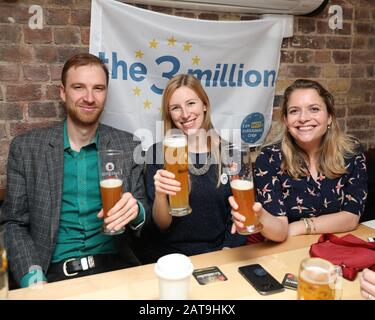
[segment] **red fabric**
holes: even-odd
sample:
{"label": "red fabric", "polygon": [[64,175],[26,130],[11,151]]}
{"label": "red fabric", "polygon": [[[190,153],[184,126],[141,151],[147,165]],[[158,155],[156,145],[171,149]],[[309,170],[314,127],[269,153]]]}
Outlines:
{"label": "red fabric", "polygon": [[261,242],[263,242],[266,238],[262,236],[263,235],[259,232],[257,233],[248,235],[247,238],[246,244],[253,244]]}
{"label": "red fabric", "polygon": [[342,237],[338,237],[332,234],[323,234],[315,244],[311,245],[310,250],[310,257],[318,257],[327,260],[336,265],[340,265],[343,272],[343,277],[349,280],[354,280],[356,277],[358,272],[366,268],[375,270],[375,243],[365,241],[351,234],[346,235]]}

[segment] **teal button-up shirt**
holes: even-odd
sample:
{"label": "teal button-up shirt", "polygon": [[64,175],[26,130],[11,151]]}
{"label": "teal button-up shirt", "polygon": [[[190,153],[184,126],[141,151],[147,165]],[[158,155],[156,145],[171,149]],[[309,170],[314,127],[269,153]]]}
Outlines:
{"label": "teal button-up shirt", "polygon": [[60,217],[60,223],[55,250],[52,259],[53,263],[62,261],[67,259],[90,255],[99,254],[116,253],[112,236],[101,234],[101,228],[104,221],[96,216],[102,207],[99,183],[98,164],[98,132],[91,143],[81,148],[79,152],[75,151],[71,148],[67,132],[67,124],[65,120],[64,127],[64,173],[62,203]]}

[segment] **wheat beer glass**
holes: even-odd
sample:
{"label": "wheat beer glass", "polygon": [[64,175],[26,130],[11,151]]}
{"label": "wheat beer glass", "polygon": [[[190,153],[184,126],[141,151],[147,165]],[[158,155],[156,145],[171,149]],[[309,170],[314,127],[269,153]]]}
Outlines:
{"label": "wheat beer glass", "polygon": [[[123,166],[124,159],[123,154],[123,150],[99,150],[99,172],[100,188],[102,201],[102,205],[104,213],[104,218],[108,217],[108,212],[120,199],[122,194],[123,174],[122,170]],[[125,227],[117,231],[113,231],[107,230],[105,225],[103,223],[102,233],[110,235],[114,235],[119,234],[124,232]]]}
{"label": "wheat beer glass", "polygon": [[231,144],[222,146],[222,155],[224,170],[229,176],[229,179],[232,193],[238,206],[238,212],[245,217],[244,228],[237,231],[239,234],[246,235],[261,231],[263,226],[259,221],[253,210],[253,206],[255,201],[255,196],[251,157],[250,146],[244,143],[239,145]]}
{"label": "wheat beer glass", "polygon": [[300,300],[336,300],[341,299],[342,289],[342,279],[341,268],[332,264],[331,262],[320,258],[306,258],[301,262],[299,272],[297,294],[297,298]]}
{"label": "wheat beer glass", "polygon": [[7,299],[8,295],[8,284],[7,265],[8,267],[6,252],[4,244],[4,227],[0,225],[0,300]]}
{"label": "wheat beer glass", "polygon": [[189,189],[188,166],[188,156],[187,139],[184,134],[172,134],[165,137],[163,144],[164,150],[164,164],[165,170],[171,172],[175,175],[175,179],[181,183],[181,190],[174,195],[169,195],[169,203],[170,209],[169,213],[174,216],[184,216],[191,213],[191,209],[189,203]]}

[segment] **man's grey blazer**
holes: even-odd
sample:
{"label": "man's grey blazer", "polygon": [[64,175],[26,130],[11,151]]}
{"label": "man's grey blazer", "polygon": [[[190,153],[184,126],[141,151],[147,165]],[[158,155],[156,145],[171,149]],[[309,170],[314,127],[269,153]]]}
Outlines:
{"label": "man's grey blazer", "polygon": [[[2,222],[5,226],[5,244],[9,261],[9,265],[15,279],[19,283],[21,278],[28,272],[31,266],[38,265],[42,267],[44,273],[46,274],[54,251],[59,225],[62,195],[63,179],[63,122],[52,127],[36,129],[14,138],[11,144],[7,164],[7,195],[2,207]],[[135,141],[132,134],[105,125],[99,124],[99,149],[119,149],[124,150],[125,158],[123,170],[124,177],[123,192],[131,192],[135,198],[143,204],[148,221],[150,213],[145,194],[143,165],[136,164],[141,158],[134,159],[134,154],[140,157],[141,147],[139,141]],[[128,227],[123,235],[115,236],[117,247],[121,255],[126,258],[130,265],[136,265],[140,263],[130,248],[131,228]]]}

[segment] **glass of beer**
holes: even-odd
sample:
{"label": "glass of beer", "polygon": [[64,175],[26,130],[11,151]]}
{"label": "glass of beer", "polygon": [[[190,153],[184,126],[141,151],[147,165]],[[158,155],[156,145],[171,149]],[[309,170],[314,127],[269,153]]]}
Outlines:
{"label": "glass of beer", "polygon": [[255,201],[255,196],[251,157],[250,146],[244,143],[238,145],[234,144],[222,145],[222,156],[224,171],[228,174],[232,193],[238,206],[238,212],[245,217],[244,228],[240,230],[237,230],[238,234],[247,235],[261,231],[263,227],[259,221],[253,210],[253,206]]}
{"label": "glass of beer", "polygon": [[301,262],[299,272],[297,294],[297,298],[300,300],[336,300],[341,299],[342,291],[342,277],[341,268],[332,264],[331,262],[320,258],[306,258]]}
{"label": "glass of beer", "polygon": [[[108,217],[108,212],[120,199],[122,194],[123,174],[122,170],[123,166],[124,159],[123,154],[123,150],[99,150],[99,172],[100,188],[102,201],[102,205],[104,213],[104,218]],[[125,231],[125,227],[117,231],[113,231],[107,230],[105,224],[103,224],[102,233],[110,235],[114,235],[123,233]]]}
{"label": "glass of beer", "polygon": [[164,148],[164,164],[165,170],[171,172],[175,175],[175,179],[181,183],[181,190],[174,195],[169,195],[169,203],[170,209],[169,213],[174,216],[184,216],[190,214],[192,211],[189,204],[189,189],[188,166],[188,156],[187,139],[184,134],[172,134],[165,137],[163,144]]}
{"label": "glass of beer", "polygon": [[0,225],[0,300],[2,300],[7,299],[8,295],[8,278],[7,269],[8,265],[5,247],[4,242],[4,227]]}

